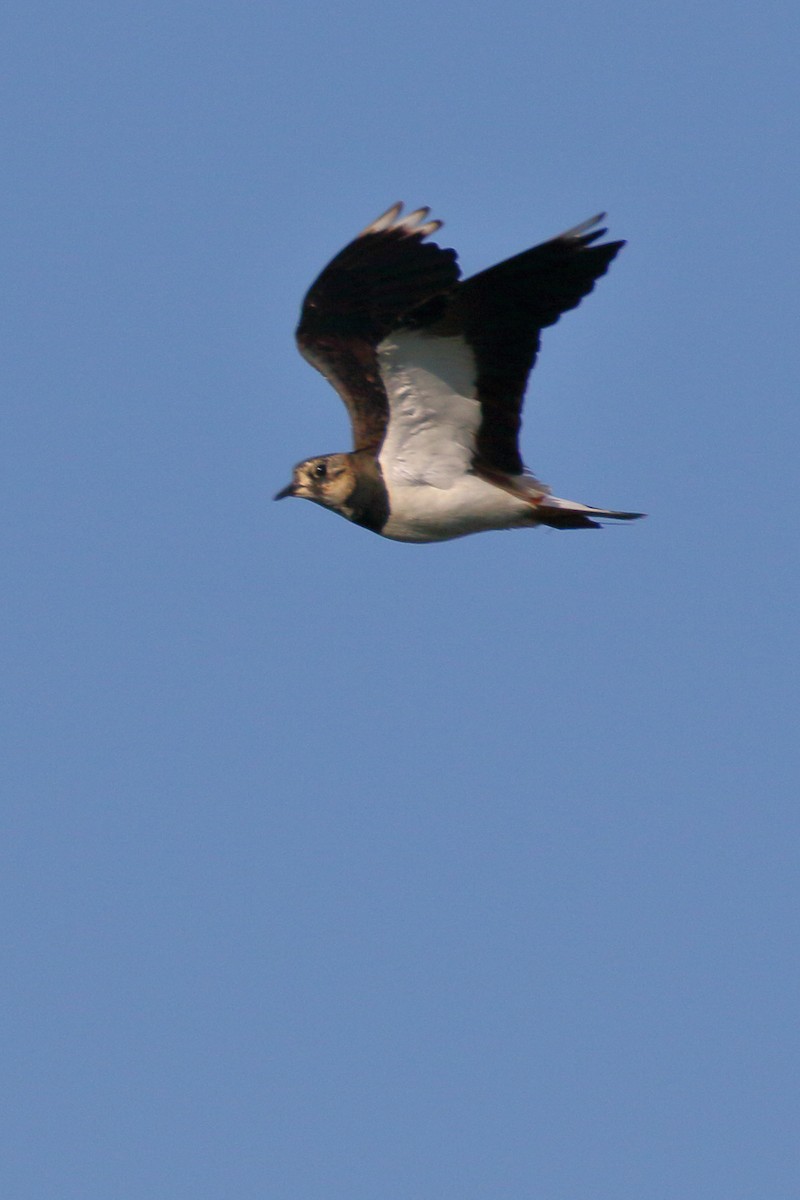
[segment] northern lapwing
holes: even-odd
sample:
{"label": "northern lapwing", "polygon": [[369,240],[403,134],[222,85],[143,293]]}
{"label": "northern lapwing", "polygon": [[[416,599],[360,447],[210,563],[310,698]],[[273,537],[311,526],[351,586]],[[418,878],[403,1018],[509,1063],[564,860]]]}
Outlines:
{"label": "northern lapwing", "polygon": [[296,335],[301,354],[329,380],[347,406],[353,429],[353,451],[309,458],[295,466],[291,483],[274,498],[293,496],[311,500],[384,537],[407,542],[441,541],[481,531],[543,525],[560,529],[597,528],[601,520],[631,520],[644,514],[597,508],[558,498],[524,467],[517,444],[525,387],[539,349],[541,332],[590,292],[625,242],[596,243],[607,231],[597,227],[603,214],[461,282],[456,253],[427,239],[442,226],[424,207],[405,215],[399,202],[366,228],[327,265],[306,294]]}

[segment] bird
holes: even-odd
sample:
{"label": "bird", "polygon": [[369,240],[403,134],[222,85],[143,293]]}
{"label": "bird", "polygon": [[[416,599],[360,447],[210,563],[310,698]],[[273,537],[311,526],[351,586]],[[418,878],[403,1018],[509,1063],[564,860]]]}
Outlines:
{"label": "bird", "polygon": [[525,387],[539,350],[541,332],[582,301],[625,243],[601,241],[605,213],[462,281],[456,252],[428,239],[443,226],[425,207],[406,213],[398,202],[365,228],[335,256],[314,281],[304,299],[295,338],[302,356],[330,382],[349,411],[353,437],[352,451],[310,457],[294,466],[291,482],[273,498],[305,498],[388,540],[413,543],[438,542],[484,531],[544,525],[557,529],[599,528],[604,520],[629,521],[645,514],[600,508],[559,498],[523,465],[518,443]]}

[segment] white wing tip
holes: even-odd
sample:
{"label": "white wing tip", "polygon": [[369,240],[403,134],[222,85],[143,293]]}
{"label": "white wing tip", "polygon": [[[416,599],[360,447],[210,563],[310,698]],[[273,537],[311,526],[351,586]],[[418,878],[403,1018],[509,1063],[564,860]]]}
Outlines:
{"label": "white wing tip", "polygon": [[377,218],[361,232],[360,236],[382,232],[391,227],[402,212],[403,208],[403,202],[397,202]]}
{"label": "white wing tip", "polygon": [[[560,239],[575,239],[593,230],[604,221],[606,220],[607,213],[601,212],[594,216],[569,229],[558,235]],[[598,236],[606,230],[600,230],[596,232]]]}
{"label": "white wing tip", "polygon": [[444,223],[440,220],[427,220],[430,212],[430,207],[422,207],[402,216],[404,206],[402,202],[397,202],[366,227],[358,236],[361,237],[393,230],[401,231],[408,236],[414,236],[423,238],[437,231]]}

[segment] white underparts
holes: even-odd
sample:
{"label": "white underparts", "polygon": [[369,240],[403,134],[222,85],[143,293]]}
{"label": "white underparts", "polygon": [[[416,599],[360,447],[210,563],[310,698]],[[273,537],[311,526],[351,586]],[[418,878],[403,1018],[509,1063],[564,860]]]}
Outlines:
{"label": "white underparts", "polygon": [[441,338],[414,331],[397,331],[378,346],[379,366],[389,402],[389,423],[379,458],[386,483],[427,484],[439,488],[450,488],[469,471],[474,454],[476,436],[481,420],[481,407],[476,395],[476,367],[472,350],[462,337]]}
{"label": "white underparts", "polygon": [[387,485],[390,511],[389,519],[381,531],[384,536],[401,541],[424,542],[445,540],[483,531],[512,528],[537,523],[535,506],[474,474],[464,474],[445,489],[426,484],[403,483],[397,480]]}
{"label": "white underparts", "polygon": [[[443,540],[481,531],[535,523],[535,510],[530,501],[479,477],[472,470],[477,434],[482,414],[476,391],[476,365],[472,349],[462,337],[438,337],[418,331],[396,331],[378,347],[379,364],[390,407],[389,423],[379,459],[389,497],[390,516],[381,533],[397,540],[420,542]],[[520,477],[520,490],[526,492],[535,481]]]}

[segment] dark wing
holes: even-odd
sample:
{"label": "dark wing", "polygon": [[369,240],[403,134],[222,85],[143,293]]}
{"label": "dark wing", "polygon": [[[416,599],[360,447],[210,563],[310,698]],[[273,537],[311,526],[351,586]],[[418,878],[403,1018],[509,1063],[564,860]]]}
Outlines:
{"label": "dark wing", "polygon": [[300,351],[332,384],[348,408],[353,428],[354,449],[376,453],[382,443],[388,419],[388,401],[378,368],[376,346],[414,308],[452,290],[460,275],[454,251],[423,240],[441,226],[441,221],[427,221],[429,209],[422,208],[401,218],[403,204],[396,204],[347,245],[325,268],[306,294],[296,335]]}
{"label": "dark wing", "polygon": [[522,404],[528,375],[535,362],[540,343],[540,331],[558,320],[561,314],[579,305],[625,243],[621,241],[593,245],[607,230],[594,228],[605,215],[600,215],[544,243],[473,276],[459,285],[442,319],[431,325],[431,331],[442,335],[461,333],[475,354],[477,373],[477,395],[482,407],[481,422],[476,437],[475,468],[518,475],[524,469],[518,446]]}

